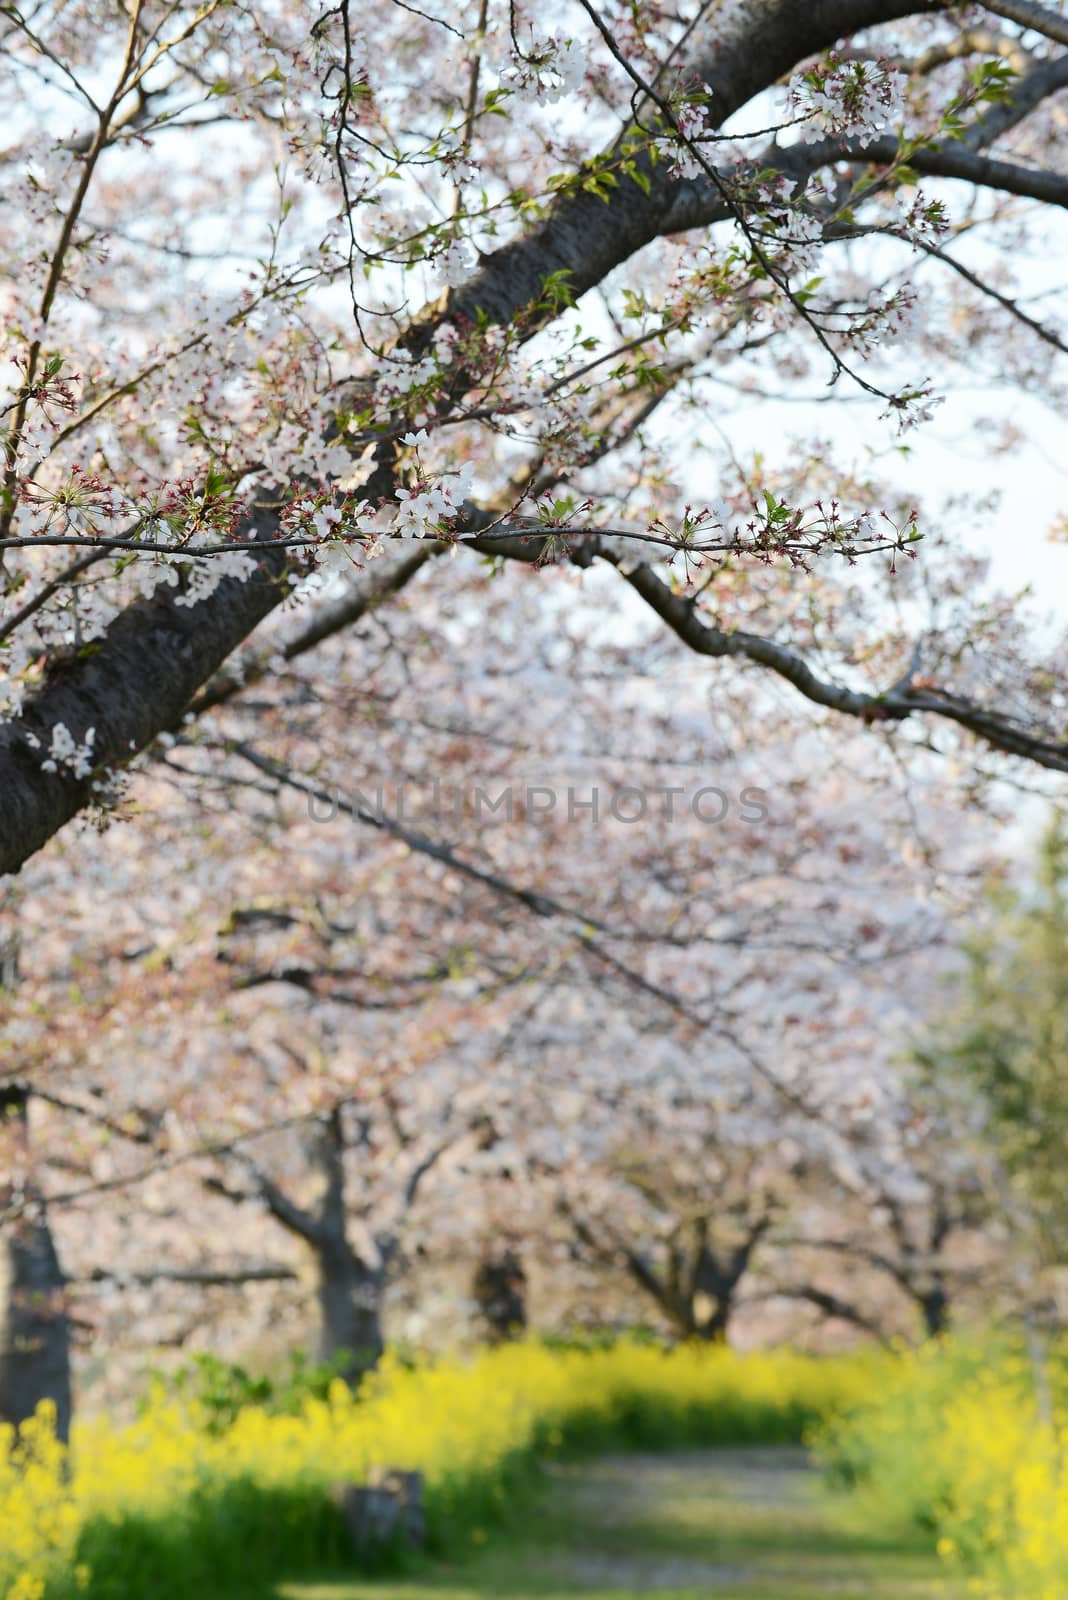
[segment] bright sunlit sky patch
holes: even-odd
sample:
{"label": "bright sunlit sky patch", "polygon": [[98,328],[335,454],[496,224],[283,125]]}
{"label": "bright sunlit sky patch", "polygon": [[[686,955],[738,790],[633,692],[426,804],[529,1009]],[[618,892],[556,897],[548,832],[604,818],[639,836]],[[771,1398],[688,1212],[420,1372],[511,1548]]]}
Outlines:
{"label": "bright sunlit sky patch", "polygon": [[[877,406],[836,406],[832,417],[827,407],[812,403],[726,397],[731,436],[744,451],[766,450],[770,439],[831,433],[843,459],[851,450],[860,461],[871,451],[890,482],[903,487],[914,486],[918,499],[932,508],[948,494],[1000,495],[1000,505],[980,519],[963,522],[957,531],[970,550],[990,553],[992,583],[1012,591],[1030,583],[1040,604],[1068,620],[1068,544],[1049,539],[1053,521],[1068,510],[1068,423],[1053,416],[1048,407],[1007,387],[949,394],[933,420],[906,437],[907,456],[895,454],[892,428],[877,420]],[[1007,413],[1025,437],[1009,452],[995,452],[986,447],[984,430],[975,428],[977,418],[1002,418]]]}

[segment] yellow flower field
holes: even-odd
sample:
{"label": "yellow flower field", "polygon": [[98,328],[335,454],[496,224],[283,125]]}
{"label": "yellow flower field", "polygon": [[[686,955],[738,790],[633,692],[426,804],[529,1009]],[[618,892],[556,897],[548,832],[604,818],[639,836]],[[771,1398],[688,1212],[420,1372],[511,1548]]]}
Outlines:
{"label": "yellow flower field", "polygon": [[[597,1350],[553,1349],[531,1342],[412,1367],[390,1357],[356,1395],[336,1381],[324,1399],[306,1398],[292,1414],[246,1405],[222,1428],[202,1405],[155,1390],[138,1421],[121,1427],[100,1416],[77,1422],[68,1460],[42,1414],[13,1456],[10,1437],[0,1443],[0,1594],[8,1600],[106,1599],[137,1594],[192,1595],[210,1583],[216,1593],[236,1592],[259,1573],[322,1571],[340,1556],[339,1531],[327,1492],[331,1483],[364,1481],[378,1468],[419,1469],[425,1476],[431,1533],[438,1545],[479,1535],[500,1515],[538,1454],[560,1450],[788,1441],[816,1432],[819,1450],[858,1498],[878,1506],[879,1520],[923,1525],[949,1564],[972,1573],[975,1591],[994,1600],[1064,1600],[1068,1592],[1068,1430],[1042,1421],[1036,1409],[1033,1369],[1008,1343],[982,1346],[950,1341],[920,1351],[817,1359],[782,1350],[742,1356],[723,1347],[691,1346],[668,1351],[631,1342]],[[1053,1394],[1068,1395],[1057,1364],[1051,1372]]]}
{"label": "yellow flower field", "polygon": [[874,1366],[886,1362],[871,1355],[827,1362],[783,1351],[742,1357],[723,1348],[689,1347],[669,1352],[629,1343],[597,1351],[557,1350],[528,1342],[460,1359],[408,1368],[388,1359],[357,1396],[337,1381],[326,1400],[306,1399],[298,1415],[273,1415],[259,1407],[245,1408],[222,1434],[210,1432],[197,1407],[156,1394],[138,1422],[118,1428],[101,1416],[75,1423],[68,1478],[63,1454],[42,1415],[15,1462],[0,1449],[0,1592],[14,1600],[101,1586],[102,1576],[82,1561],[85,1529],[180,1522],[185,1508],[237,1485],[265,1494],[299,1491],[320,1498],[331,1481],[363,1481],[376,1466],[419,1469],[425,1474],[431,1511],[461,1517],[473,1490],[490,1502],[503,1496],[507,1464],[570,1439],[621,1443],[635,1427],[643,1442],[709,1442],[798,1437],[806,1425],[859,1399],[869,1389]]}
{"label": "yellow flower field", "polygon": [[974,1591],[993,1600],[1064,1600],[1068,1593],[1068,1391],[1063,1351],[1053,1351],[1037,1368],[1021,1349],[1004,1339],[987,1344],[950,1340],[903,1356],[877,1395],[828,1429],[824,1448],[831,1462],[851,1464],[861,1497],[933,1529],[941,1555],[974,1575]]}

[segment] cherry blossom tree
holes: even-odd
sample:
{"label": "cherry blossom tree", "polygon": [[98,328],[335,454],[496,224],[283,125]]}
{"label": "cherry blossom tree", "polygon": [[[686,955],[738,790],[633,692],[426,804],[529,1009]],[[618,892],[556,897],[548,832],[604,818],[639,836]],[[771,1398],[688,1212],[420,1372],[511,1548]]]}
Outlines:
{"label": "cherry blossom tree", "polygon": [[[877,734],[798,726],[769,696],[758,729],[744,727],[752,692],[742,679],[714,699],[694,696],[692,676],[655,629],[615,647],[599,636],[597,590],[567,596],[574,618],[565,627],[540,588],[482,575],[475,605],[466,573],[450,564],[435,584],[411,586],[387,620],[371,612],[355,632],[291,654],[271,678],[218,684],[217,736],[201,725],[160,746],[132,793],[152,825],[69,832],[27,866],[14,889],[25,948],[34,952],[5,1008],[2,1047],[30,1087],[37,1180],[72,1284],[77,1316],[103,1340],[178,1341],[229,1320],[239,1293],[243,1337],[274,1323],[299,1339],[317,1322],[323,1349],[376,1350],[384,1293],[410,1257],[476,1249],[483,1214],[510,1243],[532,1242],[562,1187],[597,1216],[618,1196],[620,1145],[664,1151],[700,1190],[713,1232],[730,1231],[732,1198],[716,1154],[790,1169],[848,1145],[849,1125],[883,1105],[903,993],[915,1007],[989,850],[989,825],[978,807],[965,828],[943,764],[919,752],[906,766]],[[526,638],[530,662],[498,657],[499,637]],[[661,1227],[634,1208],[635,1242],[644,1251]]]}
{"label": "cherry blossom tree", "polygon": [[[863,1328],[936,1338],[949,1328],[961,1303],[975,1307],[977,1294],[1005,1299],[1006,1269],[1003,1233],[992,1196],[991,1154],[952,1096],[919,1092],[907,1073],[902,1076],[896,1105],[884,1108],[878,1129],[858,1128],[843,1159],[833,1163],[803,1209],[797,1210],[777,1236],[771,1286],[764,1297],[806,1302],[821,1312]],[[896,1307],[906,1308],[906,1318],[891,1321]],[[881,1325],[876,1307],[880,1302],[888,1308]]]}
{"label": "cherry blossom tree", "polygon": [[[209,1178],[210,1187],[239,1203],[249,1198],[262,1200],[271,1216],[313,1252],[319,1321],[318,1356],[351,1379],[375,1365],[384,1350],[383,1304],[388,1278],[403,1240],[403,1229],[424,1178],[458,1136],[453,1129],[443,1137],[440,1125],[414,1154],[407,1148],[418,1136],[403,1132],[393,1100],[388,1107],[395,1140],[385,1153],[375,1147],[373,1120],[365,1113],[357,1114],[354,1133],[347,1130],[346,1106],[337,1103],[315,1124],[315,1156],[310,1168],[320,1179],[317,1202],[301,1204],[260,1164],[245,1155],[246,1187],[236,1188],[224,1179]],[[393,1181],[389,1210],[384,1216],[380,1190],[387,1187],[382,1174],[367,1171],[376,1156],[378,1164],[388,1165]],[[348,1170],[355,1164],[364,1197],[362,1206],[352,1203]]]}
{"label": "cherry blossom tree", "polygon": [[[0,872],[12,874],[80,810],[115,804],[131,760],[219,703],[213,678],[256,629],[268,675],[280,659],[275,632],[298,597],[319,639],[453,557],[473,579],[480,561],[595,571],[606,608],[624,619],[643,607],[679,645],[708,660],[751,663],[843,717],[986,746],[1063,772],[1063,646],[1037,651],[1018,608],[961,587],[956,627],[978,643],[961,655],[955,630],[926,632],[883,595],[885,571],[908,565],[922,532],[907,472],[885,495],[821,442],[795,443],[749,470],[732,449],[722,387],[768,384],[798,394],[810,373],[868,408],[883,437],[927,418],[945,385],[999,373],[1055,397],[1063,334],[1028,298],[1028,265],[1050,251],[1068,193],[1056,159],[1057,97],[1068,78],[1068,26],[1058,8],[1027,0],[961,6],[932,0],[721,0],[679,11],[582,0],[545,8],[471,0],[442,17],[385,0],[309,11],[286,0],[135,2],[106,12],[91,4],[5,8],[0,66],[11,114],[3,281],[6,393],[0,542],[3,560]],[[824,626],[811,595],[832,571],[868,598],[871,627]],[[672,448],[679,436],[697,440],[699,472]]]}
{"label": "cherry blossom tree", "polygon": [[767,1134],[758,1142],[751,1127],[746,1130],[750,1148],[733,1146],[691,1112],[689,1126],[700,1134],[686,1155],[678,1138],[652,1143],[649,1129],[637,1118],[634,1133],[645,1137],[632,1149],[623,1147],[592,1189],[601,1205],[581,1210],[566,1196],[562,1202],[578,1242],[594,1263],[622,1266],[642,1295],[648,1296],[674,1333],[683,1338],[724,1339],[740,1293],[762,1243],[789,1204],[791,1174],[779,1143]]}
{"label": "cherry blossom tree", "polygon": [[857,1096],[846,1078],[834,1098],[809,1092],[803,1080],[777,1083],[771,1076],[730,1103],[710,1096],[701,1076],[676,1069],[667,1098],[643,1087],[629,1106],[617,1086],[606,1080],[598,1097],[591,1084],[583,1116],[584,1137],[601,1101],[600,1153],[557,1169],[558,1205],[586,1261],[624,1272],[669,1328],[682,1337],[725,1338],[736,1315],[761,1306],[802,1303],[868,1334],[933,1337],[947,1330],[958,1295],[1005,1290],[1004,1260],[995,1235],[988,1160],[968,1123],[929,1092],[925,1102],[887,1056],[876,1103]]}

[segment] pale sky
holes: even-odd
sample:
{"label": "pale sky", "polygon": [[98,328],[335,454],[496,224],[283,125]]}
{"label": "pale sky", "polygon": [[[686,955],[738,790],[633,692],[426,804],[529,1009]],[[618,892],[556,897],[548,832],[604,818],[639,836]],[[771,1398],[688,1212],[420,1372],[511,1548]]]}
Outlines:
{"label": "pale sky", "polygon": [[[1051,542],[1048,531],[1056,516],[1068,514],[1068,420],[1057,419],[1043,404],[1007,387],[950,394],[932,421],[908,433],[909,458],[885,462],[886,478],[896,485],[915,481],[919,498],[932,506],[948,493],[1001,491],[1003,501],[984,526],[962,522],[959,529],[969,549],[987,551],[992,557],[992,579],[999,587],[1013,590],[1032,582],[1038,603],[1068,623],[1068,543]],[[831,433],[844,460],[852,443],[859,453],[868,443],[880,454],[893,442],[893,428],[874,421],[878,408],[835,406],[833,416],[820,406],[758,399],[732,407],[729,430],[736,444],[753,449],[789,434]],[[1010,452],[995,454],[984,449],[983,436],[972,432],[975,416],[1009,416],[1028,438]]]}

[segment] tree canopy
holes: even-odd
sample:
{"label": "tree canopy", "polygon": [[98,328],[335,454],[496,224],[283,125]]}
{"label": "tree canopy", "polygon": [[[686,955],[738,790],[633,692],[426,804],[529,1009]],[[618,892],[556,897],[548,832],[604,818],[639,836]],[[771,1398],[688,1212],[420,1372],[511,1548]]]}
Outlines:
{"label": "tree canopy", "polygon": [[917,1050],[926,1073],[971,1099],[975,1127],[995,1149],[1046,1259],[1063,1266],[1065,1209],[1063,1176],[1068,1139],[1068,1096],[1064,1077],[1068,1054],[1068,831],[1063,813],[1055,813],[1042,838],[1031,881],[1016,886],[1001,884],[991,890],[982,921],[964,944],[965,966],[957,976],[955,1005]]}
{"label": "tree canopy", "polygon": [[1058,96],[1068,79],[1068,21],[1035,0],[963,5],[924,0],[713,0],[690,7],[468,3],[441,14],[388,1],[309,10],[280,0],[102,6],[75,2],[3,8],[0,69],[12,113],[1,277],[7,385],[0,534],[0,873],[12,874],[79,811],[119,804],[127,767],[189,738],[218,707],[454,560],[474,577],[485,563],[588,572],[623,641],[643,611],[696,657],[754,666],[829,711],[950,748],[956,739],[1065,771],[1063,645],[1041,639],[1019,605],[990,591],[952,527],[936,542],[908,471],[860,468],[820,440],[772,442],[759,459],[744,461],[730,441],[731,394],[823,387],[829,405],[859,405],[882,444],[927,419],[945,387],[989,376],[1056,397],[1064,338],[1034,285],[1068,199],[1059,152]]}

